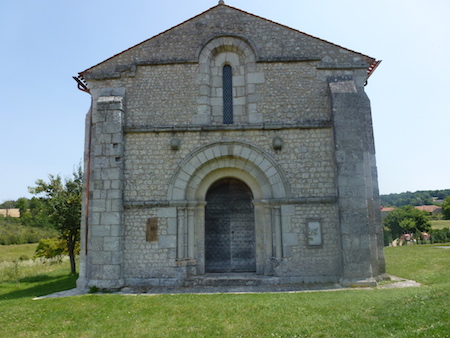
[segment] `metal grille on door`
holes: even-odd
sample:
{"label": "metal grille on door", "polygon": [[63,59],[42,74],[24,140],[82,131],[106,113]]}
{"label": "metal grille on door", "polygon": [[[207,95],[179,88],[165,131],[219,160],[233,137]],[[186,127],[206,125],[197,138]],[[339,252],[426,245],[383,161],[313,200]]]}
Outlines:
{"label": "metal grille on door", "polygon": [[228,178],[216,182],[209,190],[206,198],[207,204],[205,212],[205,268],[207,272],[235,272],[256,271],[255,248],[255,235],[254,214],[252,201],[253,197],[251,192],[247,185],[236,179]]}

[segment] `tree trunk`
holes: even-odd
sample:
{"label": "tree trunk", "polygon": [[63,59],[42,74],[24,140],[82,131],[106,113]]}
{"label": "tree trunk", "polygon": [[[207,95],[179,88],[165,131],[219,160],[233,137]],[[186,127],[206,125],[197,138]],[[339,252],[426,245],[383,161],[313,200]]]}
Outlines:
{"label": "tree trunk", "polygon": [[74,248],[75,250],[75,240],[74,236],[70,235],[69,236],[67,244],[68,246],[68,250],[70,261],[71,273],[74,274],[76,273],[76,266]]}

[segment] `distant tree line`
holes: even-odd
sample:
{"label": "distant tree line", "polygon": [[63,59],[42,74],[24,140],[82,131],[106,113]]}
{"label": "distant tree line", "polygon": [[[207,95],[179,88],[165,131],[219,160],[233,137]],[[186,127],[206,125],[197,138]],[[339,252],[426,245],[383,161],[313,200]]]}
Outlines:
{"label": "distant tree line", "polygon": [[33,227],[36,228],[44,228],[50,226],[49,217],[44,204],[45,200],[35,197],[28,199],[23,197],[16,200],[10,200],[6,201],[0,205],[0,209],[19,209],[20,218],[14,220],[12,216],[8,221],[11,223],[19,223],[20,225]]}
{"label": "distant tree line", "polygon": [[433,200],[435,197],[439,200],[444,200],[450,196],[450,188],[445,190],[432,190],[424,191],[408,192],[393,194],[381,195],[380,198],[382,206],[399,207],[409,205],[415,206],[424,205],[431,205],[436,204]]}
{"label": "distant tree line", "polygon": [[59,236],[59,232],[55,229],[51,227],[47,226],[43,227],[35,227],[28,225],[23,225],[20,218],[16,218],[8,216],[4,217],[0,214],[0,245],[20,244],[35,243],[39,242],[42,238],[51,238]]}
{"label": "distant tree line", "polygon": [[17,201],[12,200],[8,200],[0,204],[0,209],[11,209],[16,208],[16,205]]}
{"label": "distant tree line", "polygon": [[41,252],[54,246],[53,251],[57,251],[64,247],[70,258],[71,272],[75,274],[75,255],[79,246],[83,176],[81,165],[79,165],[70,178],[63,179],[58,175],[49,175],[48,182],[38,178],[34,187],[29,187],[29,192],[36,196],[30,199],[20,198],[16,201],[6,201],[0,205],[0,209],[6,209],[19,208],[20,218],[6,217],[0,216],[0,244],[21,244],[29,242],[37,242],[44,238],[57,237],[59,242],[50,241],[40,243]]}
{"label": "distant tree line", "polygon": [[23,197],[16,200],[9,200],[0,204],[0,209],[19,209],[20,214],[19,218],[9,216],[5,217],[0,216],[0,245],[36,243],[43,238],[57,237],[59,234],[57,230],[50,224],[47,213],[46,213],[43,200],[35,197],[28,199]]}

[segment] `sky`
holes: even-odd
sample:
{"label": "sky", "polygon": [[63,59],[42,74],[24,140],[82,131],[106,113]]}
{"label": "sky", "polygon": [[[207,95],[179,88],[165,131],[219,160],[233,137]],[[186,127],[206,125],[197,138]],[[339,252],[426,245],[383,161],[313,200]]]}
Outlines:
{"label": "sky", "polygon": [[[0,0],[0,145],[0,203],[22,197],[31,198],[27,187],[34,186],[37,179],[47,179],[49,174],[70,177],[83,158],[85,117],[90,105],[90,95],[78,90],[72,76],[116,54],[217,5],[218,0],[136,0],[130,1],[108,0],[20,0]],[[224,0],[227,4],[383,61],[369,80],[366,91],[371,99],[380,193],[384,194],[423,190],[450,189],[450,105],[448,101],[450,86],[450,2],[446,0],[379,0],[375,2],[363,2],[359,0],[276,0]]]}

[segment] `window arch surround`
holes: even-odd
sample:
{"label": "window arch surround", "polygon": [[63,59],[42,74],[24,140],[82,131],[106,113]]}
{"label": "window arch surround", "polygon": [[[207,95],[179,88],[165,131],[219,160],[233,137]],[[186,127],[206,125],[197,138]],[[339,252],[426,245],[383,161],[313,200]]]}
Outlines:
{"label": "window arch surround", "polygon": [[264,82],[264,74],[257,71],[256,58],[255,50],[248,41],[240,37],[228,36],[221,36],[210,40],[198,51],[199,69],[197,77],[197,82],[199,85],[198,110],[193,121],[194,124],[224,124],[223,115],[224,108],[223,91],[223,70],[224,66],[230,66],[232,70],[233,123],[258,123],[262,122],[262,114],[257,112],[257,97],[255,94],[257,90],[257,84]]}

